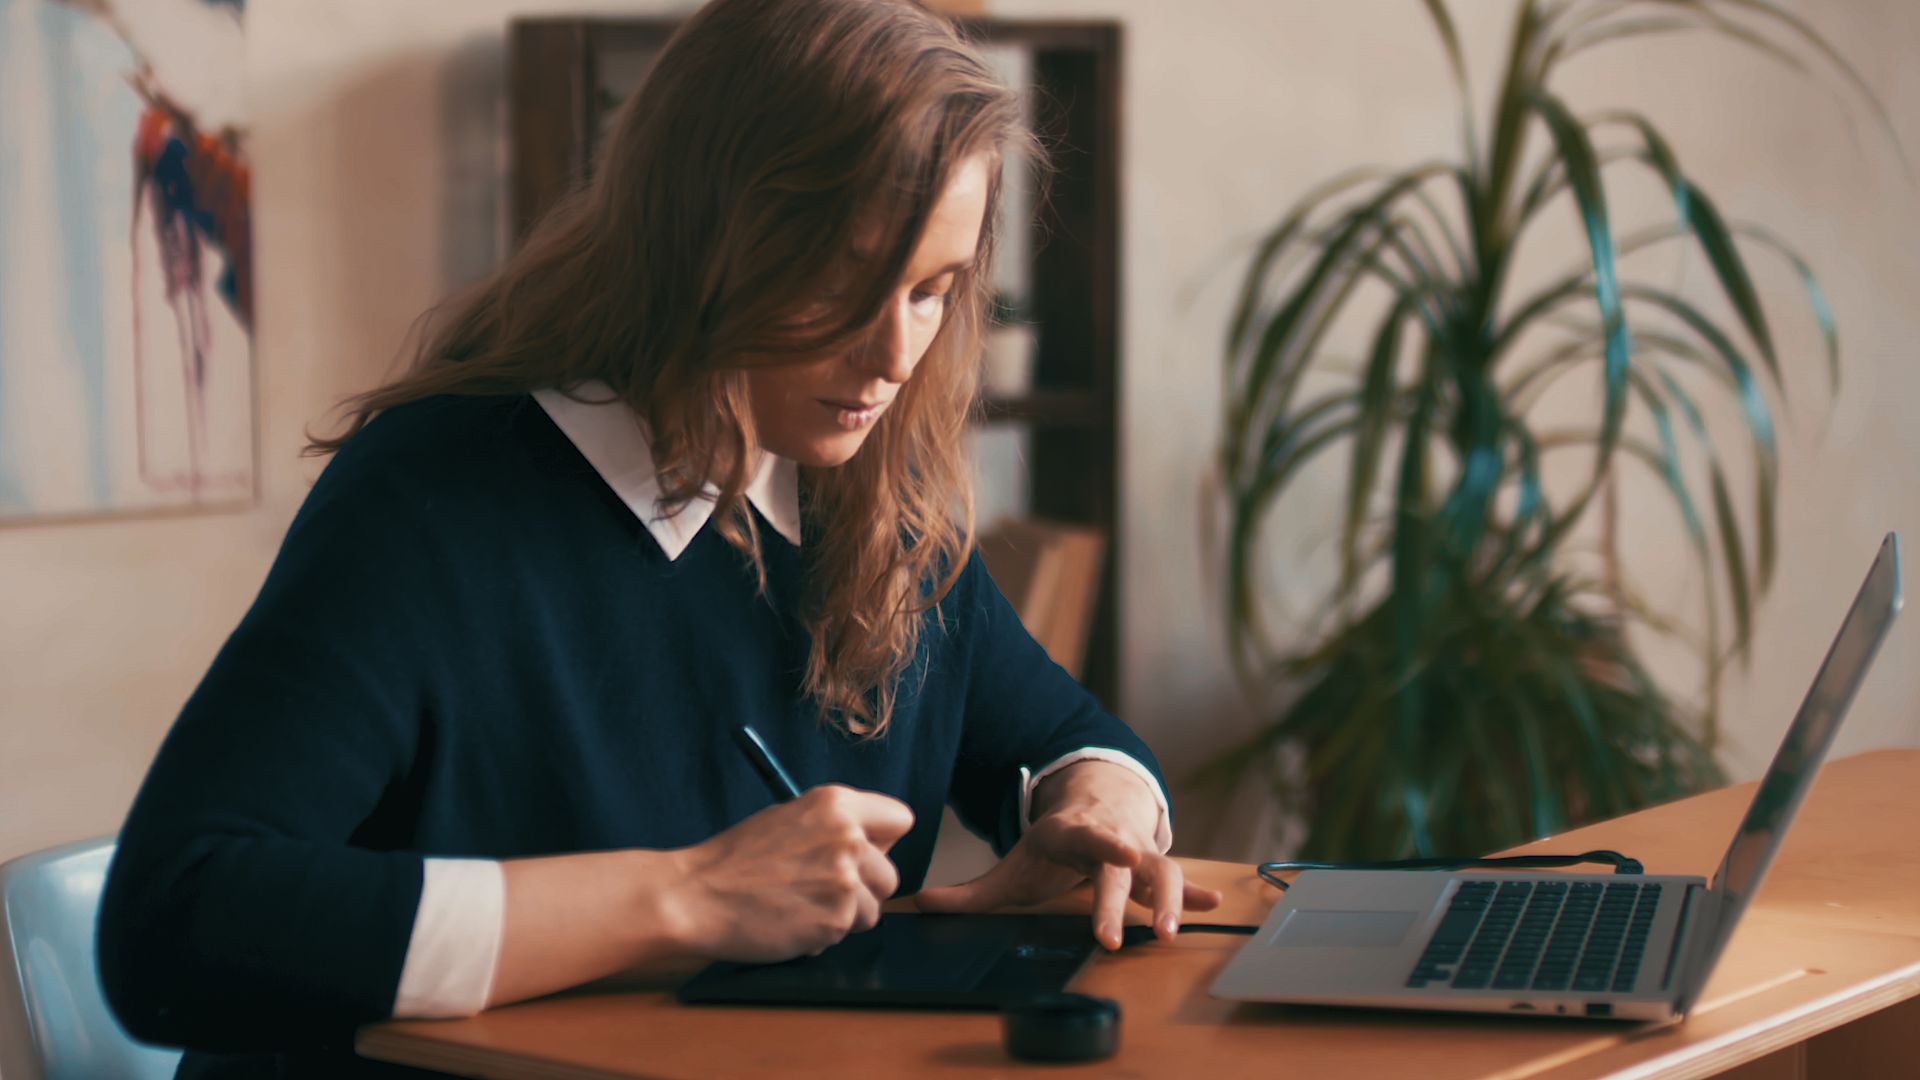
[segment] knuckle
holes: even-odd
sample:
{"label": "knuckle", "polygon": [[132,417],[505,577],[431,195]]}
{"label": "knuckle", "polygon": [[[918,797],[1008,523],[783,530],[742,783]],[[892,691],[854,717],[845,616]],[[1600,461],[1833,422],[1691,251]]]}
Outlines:
{"label": "knuckle", "polygon": [[835,897],[847,897],[861,890],[862,884],[859,860],[852,852],[842,851],[832,861],[830,875]]}
{"label": "knuckle", "polygon": [[829,924],[815,926],[803,945],[808,954],[816,956],[838,942],[844,936],[844,932]]}
{"label": "knuckle", "polygon": [[851,896],[846,896],[832,914],[831,924],[837,932],[837,936],[843,937],[857,928],[862,914],[860,904]]}

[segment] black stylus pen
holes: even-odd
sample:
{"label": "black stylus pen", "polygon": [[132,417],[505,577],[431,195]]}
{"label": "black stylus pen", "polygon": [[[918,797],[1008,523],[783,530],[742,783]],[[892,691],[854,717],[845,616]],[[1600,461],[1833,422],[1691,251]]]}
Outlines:
{"label": "black stylus pen", "polygon": [[776,801],[783,802],[798,798],[801,794],[801,790],[791,776],[777,760],[758,732],[751,725],[743,724],[733,729],[733,737],[765,784]]}

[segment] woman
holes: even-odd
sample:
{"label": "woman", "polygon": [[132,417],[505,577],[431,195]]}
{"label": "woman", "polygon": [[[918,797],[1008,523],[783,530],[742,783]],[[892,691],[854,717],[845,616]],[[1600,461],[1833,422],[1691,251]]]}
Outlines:
{"label": "woman", "polygon": [[[1000,151],[1023,137],[1015,101],[944,21],[902,0],[716,0],[689,20],[619,116],[592,186],[553,214],[503,268],[428,327],[410,376],[355,401],[351,428],[300,512],[261,594],[168,736],[125,827],[103,904],[99,951],[109,1000],[136,1037],[191,1046],[182,1075],[268,1075],[347,1067],[354,1026],[390,1016],[457,1015],[558,990],[665,955],[768,961],[814,952],[877,921],[881,900],[921,886],[943,802],[1006,855],[977,882],[919,893],[922,908],[959,911],[1036,901],[1092,876],[1097,936],[1116,948],[1125,897],[1150,905],[1160,934],[1218,895],[1186,886],[1171,859],[1164,797],[1148,749],[1043,655],[974,559],[962,442],[988,285]],[[774,806],[728,732],[753,722],[809,791]]]}

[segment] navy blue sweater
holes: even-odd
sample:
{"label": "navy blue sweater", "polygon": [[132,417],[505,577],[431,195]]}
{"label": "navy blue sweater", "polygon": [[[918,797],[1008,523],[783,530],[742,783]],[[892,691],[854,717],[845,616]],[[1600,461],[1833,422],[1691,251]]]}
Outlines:
{"label": "navy blue sweater", "polygon": [[390,1016],[429,856],[511,857],[632,847],[671,848],[700,842],[768,804],[768,791],[727,735],[733,724],[753,722],[803,785],[832,781],[892,794],[912,806],[917,824],[892,850],[904,893],[921,886],[944,802],[1002,851],[1018,838],[1018,767],[1037,767],[1082,746],[1113,746],[1154,767],[1149,750],[1043,653],[974,558],[926,625],[886,737],[862,742],[820,725],[799,690],[809,639],[796,614],[802,554],[762,523],[768,590],[764,594],[743,557],[709,527],[672,561],[534,401],[521,397],[429,399],[386,412],[348,442],[323,473],[294,521],[265,585],[170,732],[128,817],[104,895],[98,942],[104,988],[119,1017],[138,1038],[222,1053],[271,1053],[339,1051],[358,1025]]}

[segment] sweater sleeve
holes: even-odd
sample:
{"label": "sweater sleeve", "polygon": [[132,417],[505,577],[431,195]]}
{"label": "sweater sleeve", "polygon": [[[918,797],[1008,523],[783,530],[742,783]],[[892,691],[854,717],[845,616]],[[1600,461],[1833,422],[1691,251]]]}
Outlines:
{"label": "sweater sleeve", "polygon": [[1003,855],[1024,832],[1022,768],[1036,773],[1076,751],[1093,747],[1117,750],[1149,770],[1164,792],[1166,785],[1151,750],[1123,723],[1102,708],[1095,697],[1050,659],[991,580],[976,552],[941,608],[966,657],[967,680],[965,725],[948,800],[966,827],[987,839]]}
{"label": "sweater sleeve", "polygon": [[218,655],[165,741],[125,823],[103,897],[97,948],[104,989],[120,1020],[138,1039],[221,1052],[317,1047],[391,1013],[423,881],[423,858],[403,850],[408,837],[370,826],[382,807],[407,800],[428,702],[423,673],[432,667],[434,623],[454,615],[440,606],[424,503],[374,469],[358,468],[351,443],[328,468],[297,517],[255,604]]}

